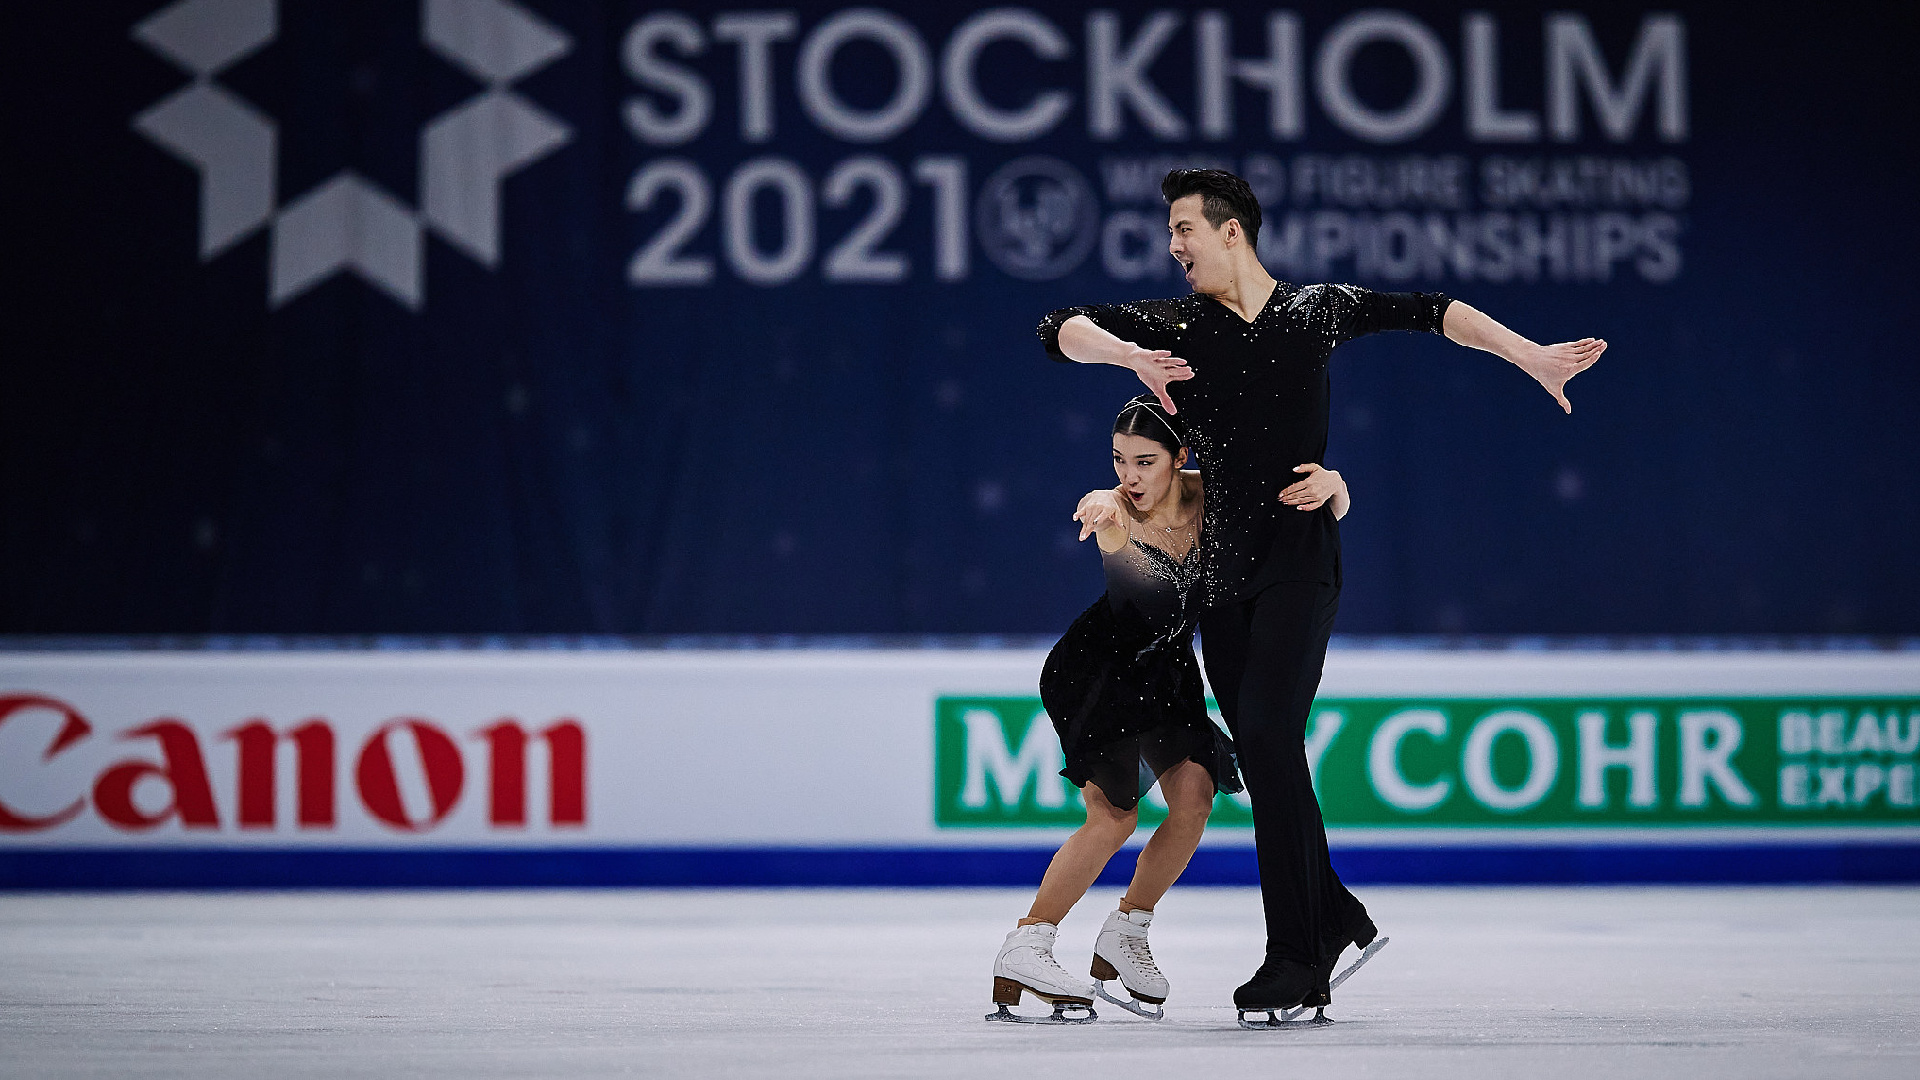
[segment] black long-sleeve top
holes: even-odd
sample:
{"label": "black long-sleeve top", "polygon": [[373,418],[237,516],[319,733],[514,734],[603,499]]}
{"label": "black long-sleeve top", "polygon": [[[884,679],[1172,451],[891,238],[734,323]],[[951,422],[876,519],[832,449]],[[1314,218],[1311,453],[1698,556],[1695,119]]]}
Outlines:
{"label": "black long-sleeve top", "polygon": [[1176,423],[1199,460],[1205,487],[1203,533],[1208,601],[1215,603],[1247,598],[1270,584],[1287,581],[1340,582],[1339,528],[1329,505],[1308,513],[1279,503],[1278,493],[1302,477],[1290,471],[1300,463],[1324,463],[1329,425],[1329,357],[1335,345],[1366,334],[1392,330],[1439,332],[1450,298],[1440,293],[1379,293],[1349,285],[1294,286],[1282,281],[1251,324],[1220,302],[1206,295],[1061,309],[1048,314],[1037,330],[1053,360],[1069,361],[1057,344],[1061,326],[1077,314],[1140,348],[1166,350],[1187,361],[1195,377],[1170,384]]}

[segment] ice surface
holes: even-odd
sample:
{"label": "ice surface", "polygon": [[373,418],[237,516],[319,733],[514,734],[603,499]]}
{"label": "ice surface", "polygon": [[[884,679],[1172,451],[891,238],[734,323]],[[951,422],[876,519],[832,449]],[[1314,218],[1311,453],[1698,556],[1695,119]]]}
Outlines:
{"label": "ice surface", "polygon": [[[11,1077],[510,1076],[815,1077],[1297,1077],[1324,1080],[1387,1077],[1713,1078],[1717,1077],[1920,1077],[1920,889],[1361,889],[1391,945],[1335,995],[1334,1027],[1274,1032],[1238,1030],[1229,994],[1259,960],[1258,898],[1250,889],[1178,889],[1161,904],[1152,930],[1157,958],[1174,983],[1166,1021],[1150,1024],[1109,1008],[1096,1025],[1055,1028],[988,1023],[991,957],[1031,894],[1008,890],[528,891],[0,896],[0,1075]],[[1062,927],[1062,962],[1082,969],[1112,895],[1098,890]]]}

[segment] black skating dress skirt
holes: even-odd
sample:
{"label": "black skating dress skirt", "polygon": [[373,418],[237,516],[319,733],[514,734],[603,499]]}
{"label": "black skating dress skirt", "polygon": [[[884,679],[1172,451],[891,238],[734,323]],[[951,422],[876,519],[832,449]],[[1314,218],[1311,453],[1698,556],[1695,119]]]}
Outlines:
{"label": "black skating dress skirt", "polygon": [[1242,791],[1231,741],[1210,719],[1191,638],[1199,613],[1201,551],[1196,543],[1180,558],[1142,539],[1135,526],[1123,548],[1102,554],[1108,591],[1076,619],[1048,656],[1040,682],[1041,699],[1062,742],[1065,764],[1062,774],[1077,786],[1094,782],[1114,807],[1130,810],[1163,771],[1188,759],[1209,770],[1217,793]]}

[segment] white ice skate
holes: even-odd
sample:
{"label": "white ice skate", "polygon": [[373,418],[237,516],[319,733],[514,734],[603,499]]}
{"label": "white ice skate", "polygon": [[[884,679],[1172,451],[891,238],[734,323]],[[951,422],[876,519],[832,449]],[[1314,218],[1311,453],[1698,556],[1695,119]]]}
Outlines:
{"label": "white ice skate", "polygon": [[[1137,908],[1126,913],[1116,910],[1109,915],[1096,941],[1090,972],[1095,981],[1094,991],[1099,997],[1147,1019],[1158,1020],[1164,1017],[1163,1005],[1169,994],[1169,982],[1157,968],[1148,944],[1148,930],[1152,917],[1151,911]],[[1124,1001],[1107,992],[1105,981],[1118,979],[1133,999]],[[1154,1005],[1153,1011],[1148,1011],[1142,1003]]]}
{"label": "white ice skate", "polygon": [[[1281,1010],[1265,1009],[1239,1009],[1239,1027],[1250,1029],[1267,1029],[1287,1027],[1328,1025],[1336,1022],[1325,1016],[1324,1005],[1315,1007],[1315,1016],[1306,1020],[1296,1020],[1310,1006],[1302,1005],[1294,1008]],[[1329,995],[1365,964],[1388,943],[1388,937],[1380,936],[1366,946],[1355,961],[1330,980],[1327,991]],[[1248,1014],[1266,1012],[1266,1020],[1248,1020]]]}
{"label": "white ice skate", "polygon": [[[1018,927],[1007,936],[993,967],[993,1002],[998,1007],[995,1013],[986,1015],[985,1020],[1024,1023],[1057,1024],[1086,1023],[1097,1020],[1088,983],[1074,979],[1055,959],[1052,951],[1058,931],[1057,926],[1047,923],[1034,923]],[[1043,1017],[1022,1016],[1008,1007],[1018,1004],[1023,990],[1053,1005],[1052,1015]]]}

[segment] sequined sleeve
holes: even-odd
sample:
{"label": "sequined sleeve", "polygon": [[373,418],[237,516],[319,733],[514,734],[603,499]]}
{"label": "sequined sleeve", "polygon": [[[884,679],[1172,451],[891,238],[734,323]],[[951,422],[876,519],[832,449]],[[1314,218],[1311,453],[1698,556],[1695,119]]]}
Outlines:
{"label": "sequined sleeve", "polygon": [[1178,330],[1180,299],[1160,299],[1109,305],[1089,305],[1059,309],[1048,314],[1036,329],[1050,359],[1060,362],[1072,362],[1059,348],[1058,339],[1061,327],[1075,316],[1084,315],[1103,329],[1122,339],[1148,349],[1170,348]]}
{"label": "sequined sleeve", "polygon": [[1312,322],[1321,326],[1333,341],[1342,342],[1370,334],[1388,331],[1442,333],[1444,313],[1453,300],[1443,293],[1409,292],[1378,292],[1351,285],[1312,285],[1302,291],[1302,299],[1320,309]]}

